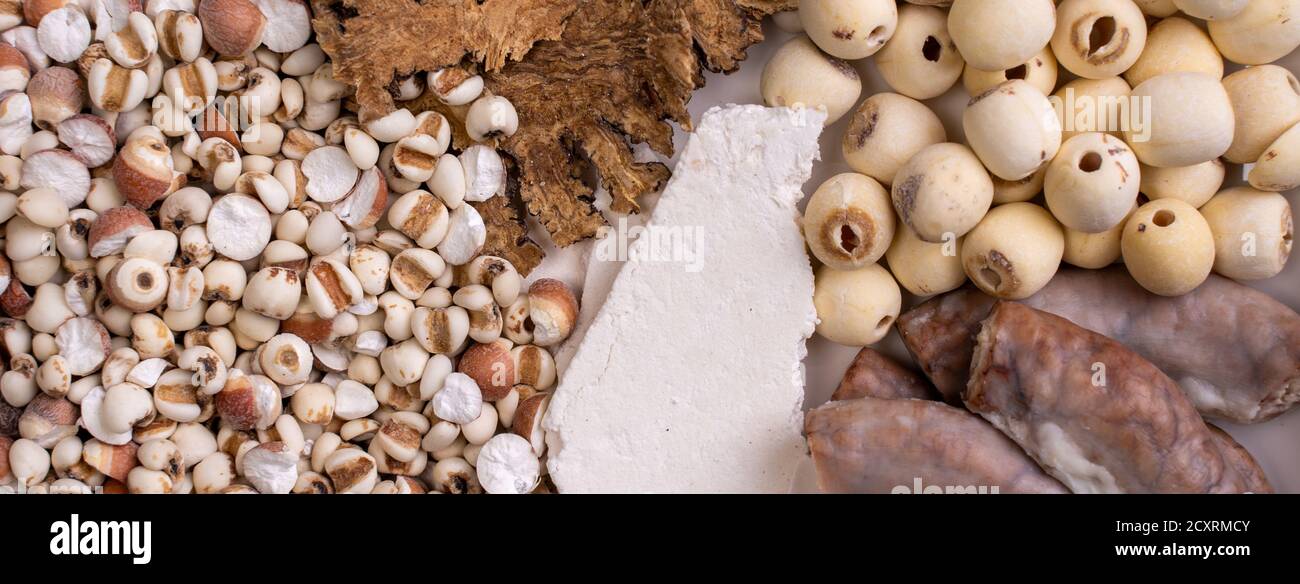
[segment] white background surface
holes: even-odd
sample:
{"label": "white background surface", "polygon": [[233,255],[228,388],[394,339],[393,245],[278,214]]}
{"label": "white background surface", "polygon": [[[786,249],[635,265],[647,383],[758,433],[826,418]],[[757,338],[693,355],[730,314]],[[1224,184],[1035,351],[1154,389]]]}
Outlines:
{"label": "white background surface", "polygon": [[[1277,492],[1300,492],[1300,407],[1271,421],[1247,426],[1216,422],[1245,446],[1260,462]],[[730,75],[708,74],[706,86],[695,94],[689,108],[696,122],[708,108],[729,103],[760,104],[759,81],[764,64],[780,45],[794,36],[776,29],[769,21],[766,25],[767,40],[751,48],[739,71]],[[840,346],[815,336],[808,342],[806,407],[811,408],[826,402],[859,348]],[[814,167],[812,178],[804,187],[805,194],[810,196],[825,179],[851,170],[843,160],[840,143],[851,113],[824,131],[821,141],[822,161]],[[546,244],[549,256],[528,280],[542,276],[562,278],[577,290],[581,289],[585,258],[583,245],[557,251]],[[965,141],[959,118],[968,97],[960,80],[948,94],[926,102],[944,121],[950,142]],[[1300,309],[1300,261],[1292,261],[1281,276],[1250,285],[1266,291],[1294,309]],[[867,59],[854,63],[863,78],[862,100],[873,94],[892,91],[876,71],[873,60]],[[911,363],[896,332],[891,332],[876,348]],[[1300,54],[1300,50],[1277,63],[1295,72],[1300,72]],[[1228,186],[1243,184],[1241,166],[1228,165]],[[805,472],[795,486],[796,491],[815,491],[811,472]],[[1286,194],[1294,209],[1300,194],[1294,191]],[[1060,85],[1074,78],[1061,67]],[[684,145],[684,135],[679,129],[675,140],[678,150]],[[904,310],[918,302],[904,293]],[[535,225],[533,231],[539,242],[546,238]],[[1239,66],[1229,64],[1228,73],[1238,70]]]}

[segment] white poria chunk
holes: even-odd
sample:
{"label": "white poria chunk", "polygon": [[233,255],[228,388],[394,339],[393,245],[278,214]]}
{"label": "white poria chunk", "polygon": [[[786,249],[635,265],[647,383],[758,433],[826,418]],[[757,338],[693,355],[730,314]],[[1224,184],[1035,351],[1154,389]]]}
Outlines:
{"label": "white poria chunk", "polygon": [[20,182],[21,186],[28,189],[41,188],[50,188],[56,191],[71,210],[85,201],[91,187],[91,178],[89,170],[85,164],[68,151],[52,149],[37,152],[27,157],[23,164]]}
{"label": "white poria chunk", "polygon": [[[811,171],[825,114],[817,110],[732,106],[710,110],[690,140],[654,213],[650,224],[677,239],[672,249],[662,249],[664,237],[641,237],[634,243],[606,301],[561,380],[544,422],[550,474],[561,492],[787,492],[805,447],[801,434],[805,341],[814,333],[813,275],[797,223],[801,188]],[[743,299],[718,292],[722,290],[742,291]],[[745,350],[721,352],[721,347],[742,346]]]}
{"label": "white poria chunk", "polygon": [[99,322],[93,318],[85,317],[78,317],[67,320],[59,326],[55,334],[55,341],[58,352],[67,362],[69,370],[73,375],[87,375],[95,371],[107,358],[110,352],[110,338],[107,329]]}
{"label": "white poria chunk", "polygon": [[311,15],[308,3],[300,0],[252,0],[266,18],[266,25],[261,42],[270,50],[279,53],[286,53],[294,51],[304,46],[312,34]]}
{"label": "white poria chunk", "polygon": [[540,477],[540,463],[531,445],[527,439],[511,433],[504,433],[495,436],[487,441],[479,452],[476,469],[479,481],[488,494],[526,494],[532,492]]}
{"label": "white poria chunk", "polygon": [[453,265],[462,265],[467,263],[477,256],[479,251],[486,242],[486,229],[484,221],[476,209],[470,205],[462,205],[450,212],[447,234],[437,246],[437,252],[446,263]]}
{"label": "white poria chunk", "polygon": [[232,260],[243,261],[254,258],[264,250],[269,242],[272,233],[273,225],[268,211],[259,200],[245,195],[229,194],[218,199],[211,207],[207,220],[206,228],[208,237],[215,251]]}
{"label": "white poria chunk", "polygon": [[387,187],[381,171],[376,166],[360,173],[359,177],[350,194],[333,206],[332,210],[341,222],[355,230],[360,230],[373,226],[385,210],[387,199]]}
{"label": "white poria chunk", "polygon": [[356,353],[378,358],[382,350],[388,346],[388,338],[384,331],[376,330],[371,330],[356,334],[353,338],[353,351]]}
{"label": "white poria chunk", "polygon": [[242,461],[242,474],[260,494],[289,494],[298,478],[298,455],[283,442],[274,441],[261,444],[244,454]]}
{"label": "white poria chunk", "polygon": [[339,345],[324,343],[320,343],[312,346],[313,356],[325,370],[334,371],[342,371],[346,370],[352,357],[349,351],[345,348]]}
{"label": "white poria chunk", "polygon": [[378,409],[378,402],[372,390],[361,383],[351,380],[341,380],[335,388],[335,400],[334,415],[343,420],[352,420],[367,417]]}
{"label": "white poria chunk", "polygon": [[169,362],[162,358],[150,358],[142,361],[137,364],[131,369],[125,380],[145,388],[151,388],[155,385],[165,369],[169,366]]}
{"label": "white poria chunk", "polygon": [[90,44],[92,33],[89,21],[82,11],[74,6],[64,6],[48,13],[41,17],[37,30],[37,38],[39,46],[49,57],[61,63],[68,63],[79,58]]}
{"label": "white poria chunk", "polygon": [[78,114],[60,122],[56,130],[59,141],[68,146],[74,156],[86,166],[92,168],[108,163],[116,153],[115,143],[110,126],[103,119],[91,114]]}
{"label": "white poria chunk", "polygon": [[316,201],[323,203],[333,203],[348,195],[357,181],[359,174],[359,170],[346,150],[337,146],[326,146],[312,150],[303,160],[301,166],[302,173],[308,180],[306,187],[307,196]]}
{"label": "white poria chunk", "polygon": [[482,393],[474,379],[463,373],[458,372],[447,375],[444,381],[442,389],[433,395],[431,405],[434,412],[440,419],[460,424],[469,424],[478,418],[483,406]]}
{"label": "white poria chunk", "polygon": [[504,192],[506,184],[506,172],[502,158],[493,148],[479,144],[466,148],[459,158],[465,176],[465,189],[464,200],[476,202],[484,201]]}

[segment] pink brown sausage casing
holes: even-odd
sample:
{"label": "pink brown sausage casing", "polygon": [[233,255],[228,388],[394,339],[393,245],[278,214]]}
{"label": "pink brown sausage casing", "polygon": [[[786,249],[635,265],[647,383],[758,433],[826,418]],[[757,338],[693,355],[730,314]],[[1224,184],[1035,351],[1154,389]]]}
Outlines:
{"label": "pink brown sausage casing", "polygon": [[[1300,399],[1300,314],[1263,293],[1214,274],[1192,293],[1179,297],[1160,297],[1144,291],[1120,267],[1103,270],[1063,270],[1042,290],[1022,303],[1068,319],[1078,325],[1117,340],[1155,365],[1176,381],[1203,415],[1245,423],[1264,421],[1285,412]],[[949,403],[957,403],[966,386],[975,333],[996,300],[974,289],[965,288],[925,302],[898,319],[898,332],[921,367]]]}
{"label": "pink brown sausage casing", "polygon": [[850,365],[837,388],[830,398],[833,402],[868,397],[887,399],[916,399],[935,400],[940,398],[939,394],[929,382],[922,375],[892,358],[868,347],[861,350]]}
{"label": "pink brown sausage casing", "polygon": [[969,385],[964,395],[964,403],[1014,440],[1048,472],[1077,493],[1234,493],[1267,491],[1267,484],[1256,465],[1242,465],[1241,452],[1206,425],[1177,384],[1154,365],[1116,341],[1076,325],[1063,318],[1014,302],[998,302],[978,332]]}
{"label": "pink brown sausage casing", "polygon": [[805,427],[821,490],[828,493],[892,493],[897,487],[913,488],[918,481],[924,485],[973,492],[980,487],[1001,493],[1067,493],[1068,489],[1047,474],[1017,445],[978,416],[940,402],[914,399],[882,399],[865,397],[848,401],[830,402],[807,413]]}

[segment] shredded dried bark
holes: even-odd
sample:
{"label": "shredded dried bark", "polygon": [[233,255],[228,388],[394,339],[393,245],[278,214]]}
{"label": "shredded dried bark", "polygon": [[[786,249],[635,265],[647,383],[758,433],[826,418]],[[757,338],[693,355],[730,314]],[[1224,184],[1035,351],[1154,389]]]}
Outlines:
{"label": "shredded dried bark", "polygon": [[393,99],[388,89],[397,80],[414,73],[436,70],[459,62],[467,56],[490,71],[499,69],[509,60],[522,58],[537,40],[559,38],[565,20],[578,6],[573,0],[311,0],[315,16],[313,23],[319,45],[332,57],[334,78],[357,87],[357,99],[364,110],[382,114],[393,110]]}
{"label": "shredded dried bark", "polygon": [[653,0],[647,3],[588,1],[570,17],[560,40],[538,43],[525,59],[485,76],[490,90],[511,100],[520,116],[520,131],[500,144],[521,166],[521,198],[560,247],[595,235],[605,221],[593,204],[592,188],[581,180],[583,158],[593,164],[613,198],[612,210],[621,214],[639,211],[638,196],[658,190],[670,175],[666,167],[657,163],[635,163],[628,142],[645,142],[665,156],[673,152],[671,120],[690,130],[691,120],[686,107],[693,91],[704,84],[703,69],[732,72],[744,58],[748,47],[762,40],[761,16],[793,3],[775,0]]}
{"label": "shredded dried bark", "polygon": [[[566,246],[595,235],[606,222],[594,205],[593,188],[583,180],[592,165],[611,194],[615,213],[637,212],[639,196],[659,189],[671,174],[663,164],[635,162],[629,144],[645,142],[665,156],[673,153],[671,121],[691,129],[687,104],[693,91],[704,84],[703,70],[731,73],[746,56],[747,47],[762,40],[761,17],[797,6],[797,0],[484,0],[366,0],[312,0],[317,10],[315,25],[322,46],[335,62],[334,77],[358,86],[356,100],[363,111],[388,112],[394,107],[387,88],[398,76],[462,63],[464,57],[481,62],[489,92],[510,98],[520,117],[519,131],[497,144],[519,168],[519,197],[527,212],[536,216],[558,246]],[[541,253],[528,239],[520,213],[506,200],[480,209],[489,230],[489,252],[508,258]],[[413,111],[436,110],[453,119],[464,116],[428,96],[402,104]],[[452,145],[460,147],[468,138],[457,134]],[[504,252],[511,245],[518,246],[514,254]]]}

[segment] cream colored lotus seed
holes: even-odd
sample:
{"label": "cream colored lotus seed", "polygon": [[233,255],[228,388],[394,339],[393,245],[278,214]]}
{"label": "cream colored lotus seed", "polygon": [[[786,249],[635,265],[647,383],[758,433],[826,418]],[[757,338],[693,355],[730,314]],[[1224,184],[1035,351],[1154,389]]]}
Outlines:
{"label": "cream colored lotus seed", "polygon": [[963,115],[962,121],[968,143],[991,174],[1006,180],[1018,180],[1029,176],[1055,156],[1061,145],[1061,125],[1052,104],[1042,92],[1023,80],[1012,80],[971,99]]}
{"label": "cream colored lotus seed", "polygon": [[813,254],[824,264],[840,270],[856,269],[877,262],[884,254],[894,236],[895,219],[889,193],[871,177],[854,173],[842,173],[824,182],[811,197],[805,212],[804,223],[805,238]]}
{"label": "cream colored lotus seed", "polygon": [[832,124],[849,111],[857,101],[862,89],[862,82],[856,70],[846,62],[822,53],[805,35],[793,39],[780,47],[764,67],[760,83],[760,92],[766,105],[773,107],[823,107],[827,112],[826,126]]}
{"label": "cream colored lotus seed", "polygon": [[1132,66],[1142,54],[1147,42],[1147,28],[1144,13],[1130,0],[1063,0],[1057,8],[1057,24],[1051,44],[1060,65],[1080,77],[1098,79],[1120,75]]}
{"label": "cream colored lotus seed", "polygon": [[1067,142],[1049,166],[1045,177],[1044,190],[1047,205],[1055,217],[1067,228],[1088,233],[1105,232],[1120,224],[1134,206],[1140,187],[1140,169],[1136,156],[1121,140],[1107,134],[1089,133],[1077,136]]}
{"label": "cream colored lotus seed", "polygon": [[1230,18],[1212,20],[1208,22],[1209,33],[1220,52],[1227,60],[1246,65],[1256,65],[1270,63],[1289,54],[1300,46],[1300,3],[1293,0],[1251,0],[1242,11]]}
{"label": "cream colored lotus seed", "polygon": [[815,284],[814,303],[819,320],[816,332],[831,341],[845,346],[866,346],[880,341],[889,332],[901,310],[901,292],[892,275],[877,263],[856,270],[840,271],[823,265],[817,272]]}
{"label": "cream colored lotus seed", "polygon": [[1215,247],[1212,232],[1207,222],[1194,207],[1178,199],[1160,199],[1148,203],[1139,208],[1127,222],[1121,240],[1122,257],[1129,272],[1138,283],[1150,292],[1164,296],[1179,296],[1193,290],[1206,280],[1215,263]]}
{"label": "cream colored lotus seed", "polygon": [[1185,13],[1191,16],[1205,20],[1213,20],[1230,18],[1242,12],[1251,0],[1172,0],[1175,5]]}
{"label": "cream colored lotus seed", "polygon": [[1012,68],[1028,61],[1048,44],[1056,27],[1056,10],[1053,0],[954,0],[949,13],[949,31],[961,54],[969,65],[985,71],[997,71]]}
{"label": "cream colored lotus seed", "polygon": [[1227,152],[1233,141],[1235,124],[1233,108],[1226,90],[1217,78],[1203,73],[1177,72],[1154,77],[1134,88],[1132,94],[1149,114],[1141,123],[1133,123],[1124,128],[1124,138],[1143,164],[1160,167],[1190,166],[1218,158]]}
{"label": "cream colored lotus seed", "polygon": [[892,201],[900,220],[914,230],[922,240],[935,243],[962,236],[975,226],[987,212],[992,203],[993,189],[992,181],[974,153],[964,145],[944,143],[930,146],[921,150],[901,168],[891,190]]}
{"label": "cream colored lotus seed", "polygon": [[998,205],[1008,203],[1030,201],[1042,193],[1048,166],[1044,165],[1033,174],[1017,181],[1007,181],[997,177],[992,177],[994,188],[993,204]]}
{"label": "cream colored lotus seed", "polygon": [[940,96],[953,86],[962,73],[965,63],[947,31],[947,15],[943,10],[929,6],[904,5],[899,9],[897,29],[889,43],[875,56],[876,66],[885,80],[896,92],[915,99],[928,99]]}
{"label": "cream colored lotus seed", "polygon": [[1283,134],[1268,147],[1250,171],[1248,177],[1249,183],[1254,187],[1261,190],[1281,192],[1300,187],[1300,124],[1297,124]]}
{"label": "cream colored lotus seed", "polygon": [[1137,61],[1124,73],[1124,77],[1132,87],[1154,77],[1171,72],[1202,72],[1221,79],[1224,73],[1224,62],[1209,35],[1200,27],[1183,17],[1171,17],[1162,20],[1149,30],[1146,48]]}
{"label": "cream colored lotus seed", "polygon": [[922,148],[947,141],[944,125],[928,106],[914,99],[894,93],[879,93],[864,100],[852,115],[842,140],[842,150],[845,160],[853,170],[871,177],[884,184],[892,184],[899,169]]}
{"label": "cream colored lotus seed", "polygon": [[[1107,231],[1096,233],[1087,233],[1066,228],[1064,229],[1065,243],[1063,261],[1078,267],[1088,269],[1100,269],[1115,263],[1121,256],[1121,240],[1127,217]],[[1138,208],[1135,203],[1129,216]]]}
{"label": "cream colored lotus seed", "polygon": [[957,238],[941,243],[931,243],[923,241],[910,229],[900,224],[895,233],[895,237],[886,254],[889,267],[899,284],[913,294],[919,296],[930,296],[950,291],[959,287],[967,280],[960,257],[962,238]]}
{"label": "cream colored lotus seed", "polygon": [[1256,280],[1270,278],[1280,273],[1286,264],[1292,249],[1294,233],[1292,211],[1286,198],[1277,193],[1260,191],[1249,187],[1238,187],[1222,191],[1200,209],[1212,232],[1215,246],[1214,271],[1223,276],[1239,280]]}
{"label": "cream colored lotus seed", "polygon": [[1286,131],[1300,121],[1300,81],[1287,69],[1274,65],[1260,65],[1241,70],[1224,78],[1222,84],[1230,99],[1235,119],[1235,131],[1232,143],[1224,157],[1227,161],[1242,164],[1256,161],[1272,143]]}
{"label": "cream colored lotus seed", "polygon": [[1224,181],[1226,174],[1226,167],[1220,159],[1215,159],[1191,166],[1163,168],[1141,165],[1141,192],[1152,200],[1170,198],[1178,199],[1198,208],[1202,206],[1218,192]]}
{"label": "cream colored lotus seed", "polygon": [[1012,203],[994,208],[968,235],[963,242],[961,253],[963,267],[968,277],[985,293],[1003,299],[1021,299],[1029,297],[1047,284],[1059,269],[1064,250],[1064,235],[1061,227],[1046,209],[1030,203]]}
{"label": "cream colored lotus seed", "polygon": [[1170,16],[1178,12],[1178,7],[1174,4],[1173,0],[1134,0],[1134,2],[1147,15],[1157,18],[1162,18]]}
{"label": "cream colored lotus seed", "polygon": [[963,85],[970,96],[978,95],[1007,81],[1017,79],[1027,81],[1046,95],[1050,95],[1055,89],[1058,78],[1058,63],[1049,45],[1027,62],[1005,70],[993,71],[983,71],[967,65],[962,76]]}
{"label": "cream colored lotus seed", "polygon": [[825,52],[835,57],[850,60],[863,59],[880,51],[894,34],[899,18],[897,6],[894,0],[806,0],[799,3],[799,18],[805,33]]}

